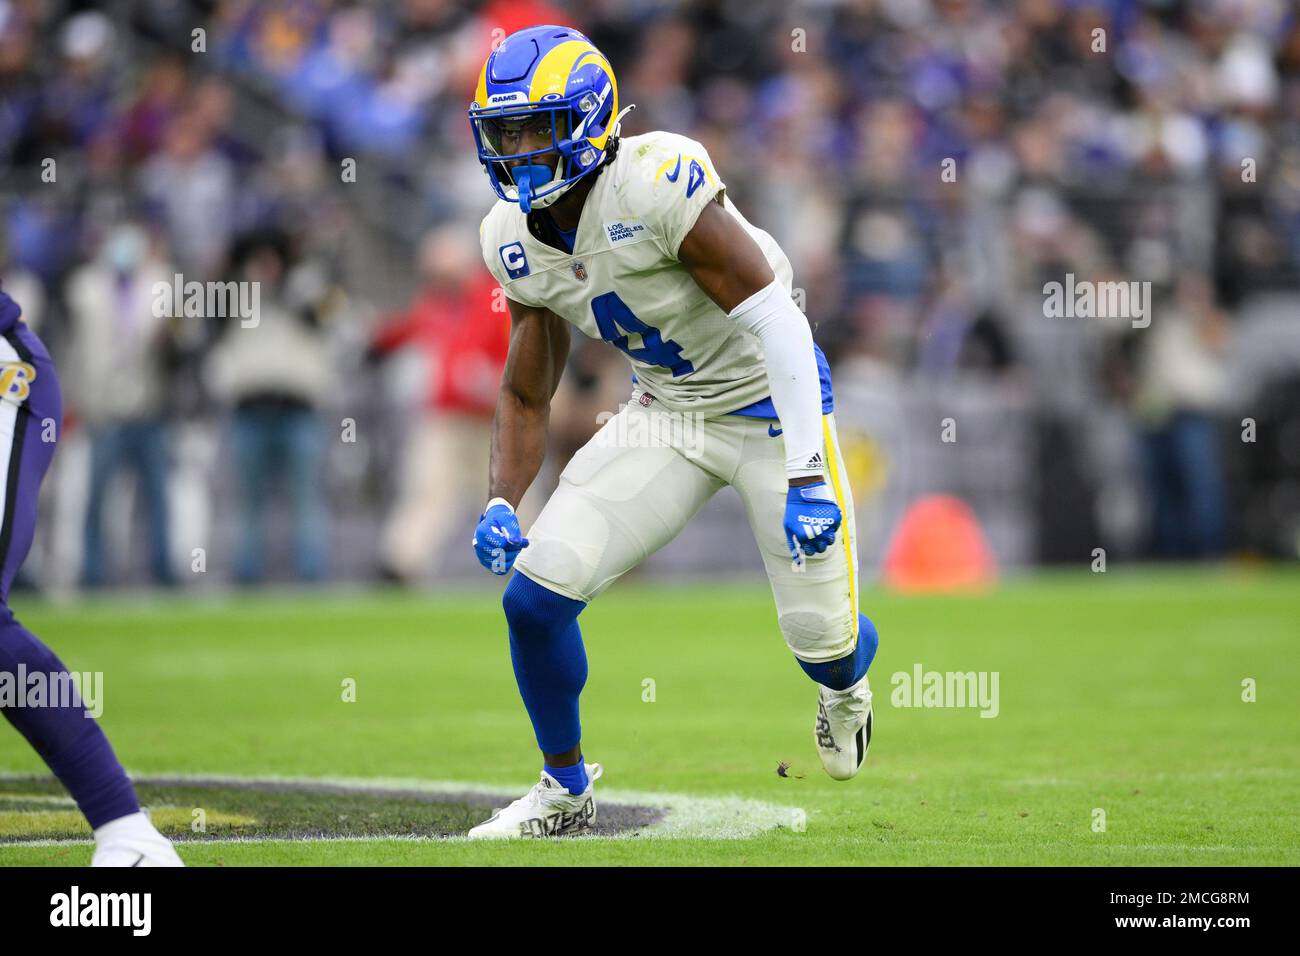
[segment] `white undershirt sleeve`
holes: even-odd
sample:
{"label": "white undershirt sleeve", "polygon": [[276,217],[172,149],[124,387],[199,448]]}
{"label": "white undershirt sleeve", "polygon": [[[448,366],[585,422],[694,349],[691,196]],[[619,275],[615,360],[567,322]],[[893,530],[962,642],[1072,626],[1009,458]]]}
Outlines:
{"label": "white undershirt sleeve", "polygon": [[808,322],[778,278],[731,310],[728,316],[759,337],[763,345],[771,398],[783,431],[786,451],[786,471],[788,478],[824,475],[821,388],[812,335]]}

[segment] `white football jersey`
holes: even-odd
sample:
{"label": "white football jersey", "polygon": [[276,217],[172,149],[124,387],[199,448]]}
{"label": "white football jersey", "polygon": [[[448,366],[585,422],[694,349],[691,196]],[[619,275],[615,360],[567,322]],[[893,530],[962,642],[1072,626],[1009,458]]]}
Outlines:
{"label": "white football jersey", "polygon": [[481,244],[486,264],[509,298],[528,306],[548,309],[589,336],[610,342],[629,356],[637,381],[634,398],[646,391],[671,411],[716,416],[734,412],[766,397],[769,391],[760,339],[739,326],[708,298],[677,259],[678,248],[708,202],[719,201],[758,243],[779,280],[790,289],[793,275],[788,259],[770,235],[747,222],[730,201],[701,143],[666,131],[622,138],[616,157],[602,169],[585,201],[571,255],[535,237],[517,204],[500,200],[482,221]]}

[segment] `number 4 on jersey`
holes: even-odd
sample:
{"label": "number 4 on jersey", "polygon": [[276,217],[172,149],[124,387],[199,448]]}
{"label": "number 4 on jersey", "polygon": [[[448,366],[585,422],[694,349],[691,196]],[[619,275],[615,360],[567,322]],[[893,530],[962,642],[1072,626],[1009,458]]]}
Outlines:
{"label": "number 4 on jersey", "polygon": [[[681,356],[682,346],[673,340],[664,341],[659,330],[642,322],[621,299],[616,292],[609,292],[592,299],[591,306],[601,337],[634,359],[643,363],[668,368],[675,378],[694,372],[693,364]],[[643,343],[641,348],[629,348],[629,334],[640,334]]]}

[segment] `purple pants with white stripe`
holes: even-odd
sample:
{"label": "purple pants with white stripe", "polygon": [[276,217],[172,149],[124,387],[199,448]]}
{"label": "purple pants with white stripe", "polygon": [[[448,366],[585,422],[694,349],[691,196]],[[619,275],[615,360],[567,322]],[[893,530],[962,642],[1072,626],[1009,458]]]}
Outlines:
{"label": "purple pants with white stripe", "polygon": [[[67,670],[55,654],[19,623],[8,606],[9,589],[31,545],[35,531],[39,488],[53,456],[62,422],[62,399],[56,372],[42,341],[20,320],[18,305],[0,290],[0,548],[0,670],[15,687],[20,676],[42,675],[51,682]],[[93,828],[137,811],[139,806],[131,784],[97,722],[73,701],[44,700],[38,705],[26,705],[26,694],[14,694],[12,706],[0,699],[4,715],[29,742],[69,791]]]}

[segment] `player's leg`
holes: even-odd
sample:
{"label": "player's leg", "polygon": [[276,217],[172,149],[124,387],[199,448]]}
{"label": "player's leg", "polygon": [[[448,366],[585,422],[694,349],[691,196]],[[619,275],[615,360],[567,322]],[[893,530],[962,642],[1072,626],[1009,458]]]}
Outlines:
{"label": "player's leg", "polygon": [[531,543],[521,553],[503,599],[515,676],[545,762],[541,782],[526,796],[469,833],[473,838],[551,835],[586,828],[594,815],[590,783],[599,773],[599,766],[582,760],[579,697],[587,677],[587,661],[577,618],[587,603],[622,575],[672,539],[724,483],[675,449],[650,442],[650,413],[639,406],[627,406],[575,455],[562,474],[559,485],[526,535]]}
{"label": "player's leg", "polygon": [[324,426],[314,409],[296,409],[286,413],[288,482],[293,508],[293,558],[297,577],[304,581],[321,581],[327,576],[327,532],[329,514],[325,499],[324,470],[328,439]]}
{"label": "player's leg", "polygon": [[855,774],[865,757],[872,729],[871,696],[866,675],[878,647],[876,630],[869,618],[857,611],[858,568],[853,504],[839,449],[833,415],[823,418],[828,479],[844,518],[834,543],[825,553],[806,557],[798,566],[792,561],[782,524],[788,484],[784,471],[784,446],[779,437],[769,437],[766,421],[743,420],[732,426],[745,432],[739,465],[733,483],[742,498],[767,571],[777,609],[780,630],[802,669],[820,685],[815,737],[823,764],[831,775],[842,780]]}
{"label": "player's leg", "polygon": [[264,575],[264,541],[262,517],[276,457],[280,453],[272,434],[268,433],[271,423],[270,414],[266,409],[254,405],[236,409],[233,418],[231,439],[237,471],[239,520],[239,538],[237,549],[236,579],[243,584],[258,583]]}
{"label": "player's leg", "polygon": [[[403,583],[410,583],[427,576],[433,554],[462,522],[458,485],[450,476],[462,474],[462,469],[445,469],[442,462],[482,460],[485,455],[469,458],[456,458],[447,421],[448,415],[440,410],[425,410],[411,426],[405,448],[397,499],[385,523],[382,548],[386,572]],[[473,469],[463,469],[468,473],[481,483],[481,476]],[[475,497],[482,490],[476,484]]]}
{"label": "player's leg", "polygon": [[[0,671],[10,674],[16,683],[22,675],[44,674],[48,686],[67,686],[68,671],[56,655],[18,622],[8,606],[9,589],[34,537],[39,489],[56,447],[52,438],[61,426],[61,399],[55,371],[38,339],[20,327],[0,338],[0,362],[25,364],[36,372],[25,384],[9,380],[9,388],[0,398],[0,541]],[[59,700],[44,700],[41,706],[10,706],[2,709],[7,720],[25,737],[74,798],[96,834],[96,865],[181,865],[169,842],[158,833],[140,809],[132,786],[101,729],[78,700]]]}
{"label": "player's leg", "polygon": [[176,585],[177,581],[171,558],[170,505],[170,445],[168,427],[162,419],[136,422],[131,426],[133,449],[141,490],[148,516],[149,530],[148,534],[151,572],[155,583],[166,586]]}
{"label": "player's leg", "polygon": [[123,449],[122,426],[116,423],[106,423],[89,429],[91,449],[88,498],[86,503],[83,528],[82,582],[85,587],[100,587],[107,581],[109,573],[104,545],[104,511],[114,475],[118,469]]}
{"label": "player's leg", "polygon": [[[615,416],[572,458],[562,473],[559,485],[526,535],[531,545],[521,553],[504,601],[512,638],[512,651],[526,703],[536,690],[531,676],[534,655],[556,657],[562,652],[576,656],[582,652],[576,619],[583,608],[614,581],[674,538],[724,483],[674,448],[655,442],[654,414],[638,405],[628,405]],[[585,673],[585,656],[581,665],[570,668],[564,706],[529,708],[543,753],[558,756],[576,748],[580,738],[576,701]],[[545,646],[555,641],[554,651]]]}
{"label": "player's leg", "polygon": [[481,495],[481,476],[476,469],[446,469],[447,461],[469,462],[486,460],[490,451],[491,427],[488,421],[475,415],[443,410],[425,412],[412,427],[397,502],[387,520],[383,536],[383,550],[387,569],[402,582],[412,582],[427,574],[434,559],[463,525],[473,506],[469,502]]}

